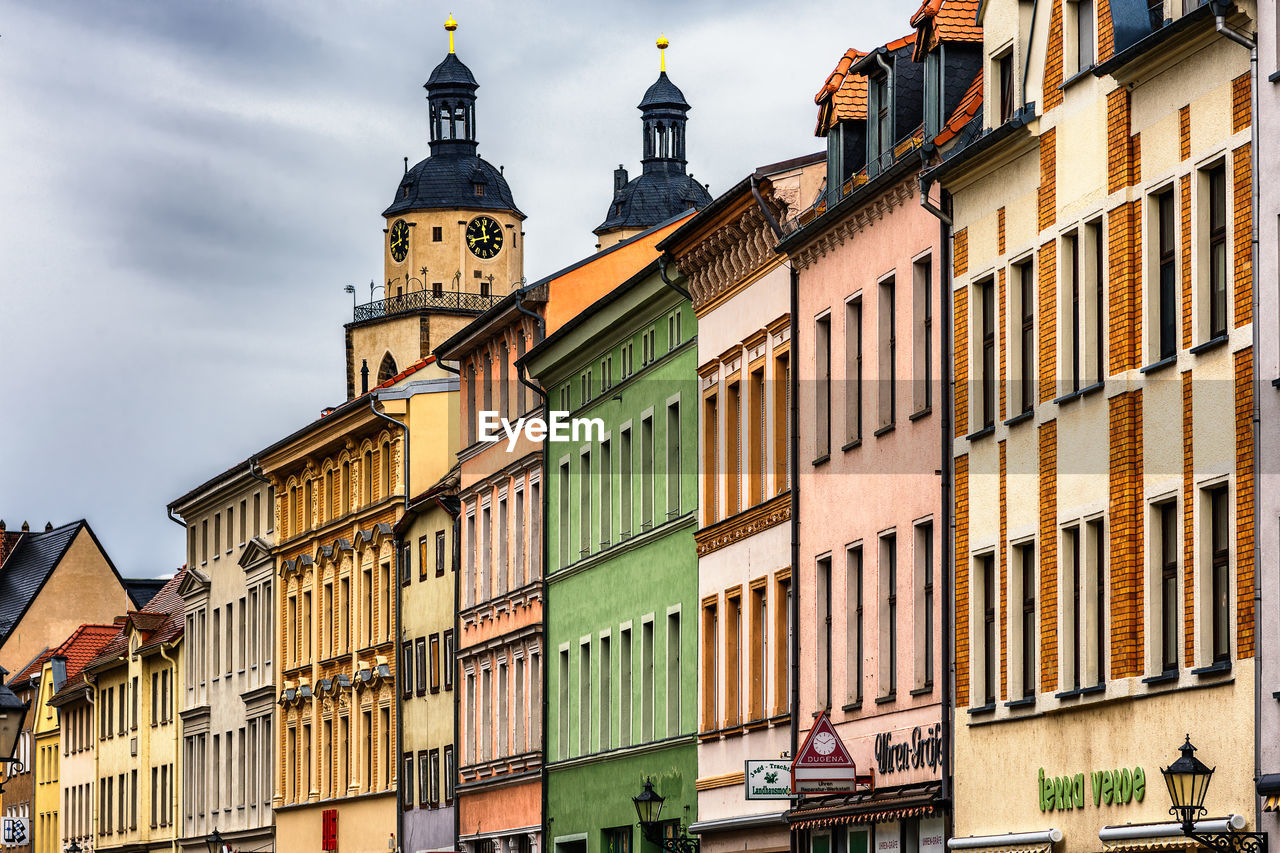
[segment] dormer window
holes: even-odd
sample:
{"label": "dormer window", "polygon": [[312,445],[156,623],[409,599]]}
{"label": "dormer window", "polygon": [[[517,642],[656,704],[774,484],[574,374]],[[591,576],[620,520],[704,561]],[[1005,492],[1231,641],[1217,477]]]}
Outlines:
{"label": "dormer window", "polygon": [[945,99],[943,89],[944,73],[944,46],[940,45],[925,56],[925,67],[924,90],[925,110],[924,121],[926,138],[932,138],[940,133],[946,121],[944,110]]}
{"label": "dormer window", "polygon": [[476,183],[474,187],[475,195],[477,197],[484,197],[485,193],[485,188],[483,183]]}
{"label": "dormer window", "polygon": [[1012,119],[1015,111],[1015,100],[1013,54],[1010,50],[996,60],[998,80],[999,84],[997,105],[998,109],[998,123],[1002,125]]}
{"label": "dormer window", "polygon": [[868,79],[868,174],[874,176],[891,160],[893,144],[893,94],[891,82],[887,73]]}

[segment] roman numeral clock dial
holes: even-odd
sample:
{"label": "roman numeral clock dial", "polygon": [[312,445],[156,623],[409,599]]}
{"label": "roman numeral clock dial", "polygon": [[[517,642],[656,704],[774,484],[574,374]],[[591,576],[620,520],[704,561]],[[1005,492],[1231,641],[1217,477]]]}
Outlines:
{"label": "roman numeral clock dial", "polygon": [[465,234],[468,249],[479,259],[488,260],[496,257],[502,248],[504,236],[501,225],[491,217],[485,216],[478,216],[468,223]]}
{"label": "roman numeral clock dial", "polygon": [[393,224],[389,233],[389,246],[392,257],[396,263],[403,262],[408,253],[409,229],[408,224],[402,219],[397,219]]}

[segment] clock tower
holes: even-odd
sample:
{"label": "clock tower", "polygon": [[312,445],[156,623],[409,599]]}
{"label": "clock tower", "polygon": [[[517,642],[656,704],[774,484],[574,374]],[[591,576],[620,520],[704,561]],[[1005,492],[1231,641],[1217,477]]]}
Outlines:
{"label": "clock tower", "polygon": [[348,399],[428,355],[436,343],[442,342],[519,285],[523,276],[523,215],[516,205],[502,171],[477,155],[476,78],[455,52],[454,35],[458,23],[451,16],[444,24],[449,36],[449,51],[425,83],[429,108],[429,156],[404,171],[390,205],[384,211],[384,280],[379,299],[356,306],[353,321],[346,326]]}

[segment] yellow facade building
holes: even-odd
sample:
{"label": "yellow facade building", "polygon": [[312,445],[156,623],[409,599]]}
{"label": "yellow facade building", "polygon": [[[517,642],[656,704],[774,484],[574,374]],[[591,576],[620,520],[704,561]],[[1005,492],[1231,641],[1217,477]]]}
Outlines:
{"label": "yellow facade building", "polygon": [[93,702],[96,731],[95,850],[99,853],[149,853],[172,850],[178,838],[180,727],[177,715],[177,692],[181,677],[181,647],[184,633],[183,600],[177,592],[186,574],[185,569],[171,578],[142,611],[129,611],[120,630],[84,669],[95,690]]}

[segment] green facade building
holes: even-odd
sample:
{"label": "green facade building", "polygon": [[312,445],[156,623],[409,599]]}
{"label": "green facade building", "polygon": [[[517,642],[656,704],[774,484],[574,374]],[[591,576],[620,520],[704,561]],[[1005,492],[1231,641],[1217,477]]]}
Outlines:
{"label": "green facade building", "polygon": [[696,524],[697,386],[695,320],[689,300],[664,282],[656,262],[616,288],[528,353],[522,363],[549,395],[548,409],[595,422],[564,441],[548,437],[546,668],[547,848],[550,853],[628,853],[652,847],[641,836],[632,800],[648,776],[666,801],[662,815],[667,833],[696,820],[696,743],[697,560],[693,536]]}

